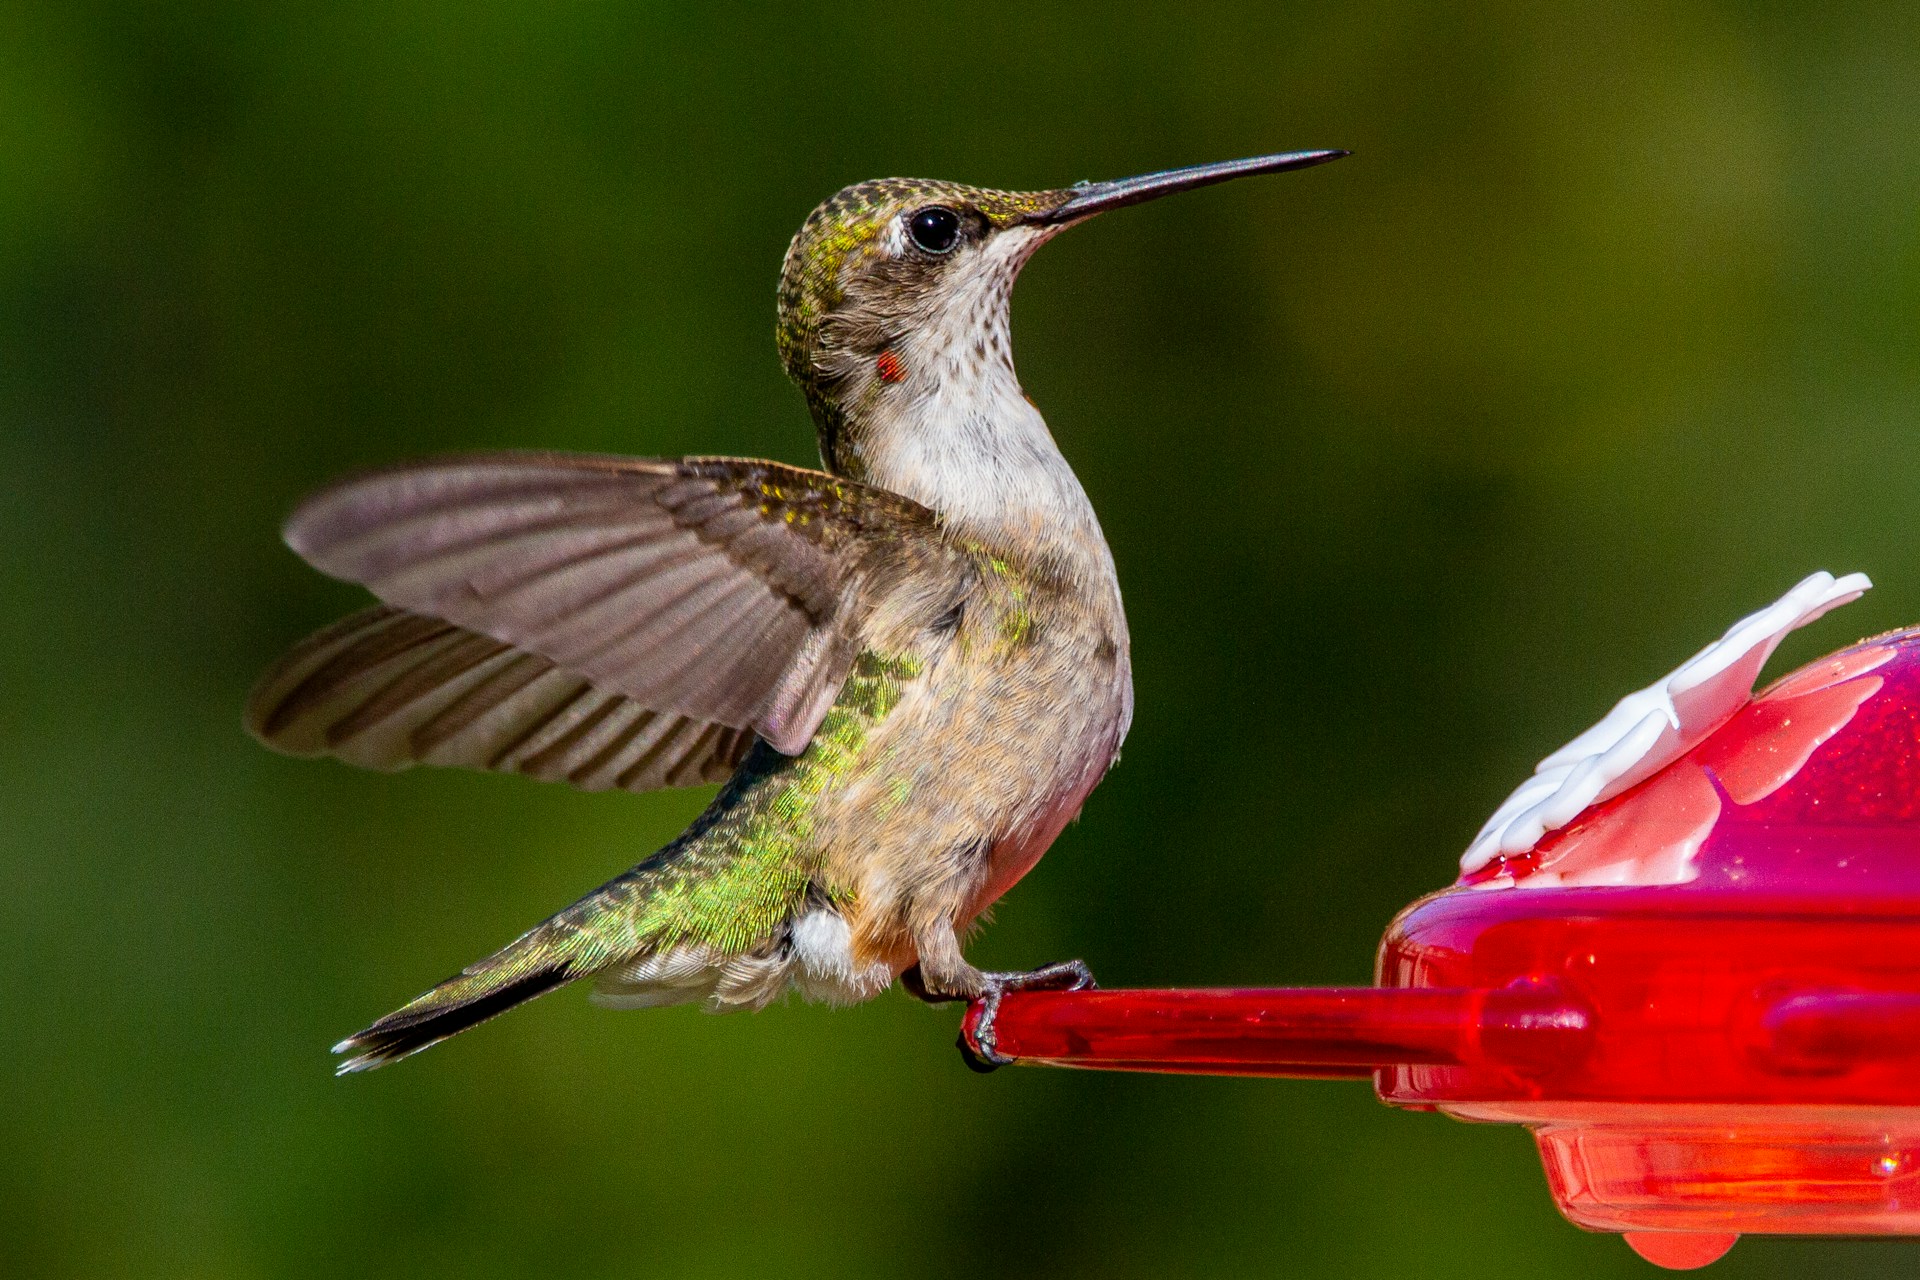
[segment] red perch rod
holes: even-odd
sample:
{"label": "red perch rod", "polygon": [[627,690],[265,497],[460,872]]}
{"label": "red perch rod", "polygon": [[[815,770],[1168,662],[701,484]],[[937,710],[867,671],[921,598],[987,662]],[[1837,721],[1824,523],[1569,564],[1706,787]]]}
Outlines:
{"label": "red perch rod", "polygon": [[[993,1022],[998,1054],[1031,1064],[1153,1072],[1319,1078],[1365,1078],[1378,1068],[1398,1064],[1472,1065],[1488,1061],[1538,1068],[1572,1061],[1583,1054],[1591,1038],[1591,1014],[1582,1003],[1547,983],[1523,983],[1496,989],[1312,988],[1264,989],[1156,989],[1010,992]],[[967,1014],[962,1031],[976,1052],[981,1007],[976,1004]]]}

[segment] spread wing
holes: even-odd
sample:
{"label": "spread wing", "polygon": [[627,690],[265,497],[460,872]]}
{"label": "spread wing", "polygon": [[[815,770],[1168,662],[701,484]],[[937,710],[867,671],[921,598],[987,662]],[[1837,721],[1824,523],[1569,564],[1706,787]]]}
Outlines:
{"label": "spread wing", "polygon": [[[309,562],[333,576],[363,584],[394,609],[453,626],[380,669],[404,685],[392,698],[453,677],[499,691],[522,678],[555,696],[568,676],[622,701],[603,713],[662,716],[696,726],[754,731],[788,755],[805,748],[856,656],[863,586],[890,546],[938,537],[934,513],[906,499],[823,473],[758,461],[715,458],[652,460],[557,454],[499,454],[423,462],[351,479],[309,498],[287,522],[286,541]],[[373,631],[395,643],[426,625],[391,614]],[[320,657],[307,676],[321,674],[333,655]],[[537,677],[525,658],[551,665]]]}
{"label": "spread wing", "polygon": [[348,617],[297,645],[261,679],[248,702],[247,725],[263,742],[292,755],[331,755],[363,767],[392,770],[423,763],[515,772],[588,790],[623,789],[636,792],[722,780],[731,773],[754,740],[750,731],[651,710],[560,669],[546,659],[436,619],[379,606]]}

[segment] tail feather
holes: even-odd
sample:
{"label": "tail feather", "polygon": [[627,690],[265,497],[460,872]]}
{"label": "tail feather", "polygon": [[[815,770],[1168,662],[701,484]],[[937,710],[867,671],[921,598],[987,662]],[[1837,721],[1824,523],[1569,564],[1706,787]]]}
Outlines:
{"label": "tail feather", "polygon": [[[777,938],[809,887],[807,867],[777,850],[757,856],[732,840],[701,841],[715,825],[712,810],[685,836],[522,935],[518,939],[333,1047],[348,1058],[337,1068],[340,1074],[370,1070],[411,1055],[575,979],[600,977],[608,1002],[633,1008],[706,999],[712,1007],[759,1006],[779,991],[785,968],[754,950]],[[731,791],[723,791],[715,809],[727,804]]]}
{"label": "tail feather", "polygon": [[334,1054],[353,1054],[335,1070],[340,1075],[370,1070],[400,1060],[571,981],[578,973],[563,959],[533,966],[499,963],[511,956],[513,948],[474,966],[334,1046]]}
{"label": "tail feather", "polygon": [[572,981],[602,974],[612,967],[644,960],[654,948],[630,918],[632,904],[648,900],[665,851],[600,887],[493,953],[333,1047],[334,1054],[351,1055],[337,1067],[337,1075],[371,1070],[409,1056]]}

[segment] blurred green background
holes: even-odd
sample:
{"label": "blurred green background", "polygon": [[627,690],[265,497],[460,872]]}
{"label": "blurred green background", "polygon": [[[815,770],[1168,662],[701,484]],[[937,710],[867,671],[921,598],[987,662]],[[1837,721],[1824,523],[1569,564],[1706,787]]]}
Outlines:
{"label": "blurred green background", "polygon": [[[1017,295],[1020,371],[1106,521],[1130,603],[1140,706],[1123,762],[973,950],[995,968],[1083,955],[1108,984],[1359,982],[1395,909],[1444,881],[1476,825],[1540,755],[1814,567],[1872,572],[1878,590],[1788,646],[1775,670],[1920,614],[1920,10],[1911,5],[1407,3],[1059,6],[262,3],[0,5],[0,814],[0,1027],[0,1272],[8,1276],[1448,1276],[1649,1274],[1621,1243],[1558,1220],[1525,1133],[1387,1111],[1360,1085],[966,1072],[951,1047],[955,1017],[894,994],[850,1012],[790,1004],[753,1017],[603,1013],[570,991],[377,1076],[334,1081],[325,1046],[654,849],[706,796],[585,796],[502,776],[368,773],[270,756],[239,729],[243,692],[280,649],[362,598],[302,567],[274,535],[295,497],[341,470],[439,450],[511,446],[812,459],[811,429],[771,350],[772,285],[787,238],[813,204],[847,181],[899,173],[1027,188],[1279,149],[1343,145],[1357,157],[1314,173],[1237,184],[1104,218],[1044,250]],[[1717,1276],[1847,1276],[1920,1268],[1920,1245],[1744,1241]]]}

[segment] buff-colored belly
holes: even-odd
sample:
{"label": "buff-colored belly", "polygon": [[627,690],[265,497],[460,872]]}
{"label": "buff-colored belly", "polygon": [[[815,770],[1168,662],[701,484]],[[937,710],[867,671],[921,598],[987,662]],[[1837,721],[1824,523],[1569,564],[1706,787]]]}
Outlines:
{"label": "buff-colored belly", "polygon": [[1032,817],[1030,829],[1017,832],[995,843],[990,850],[984,882],[964,911],[962,922],[969,922],[989,907],[1016,884],[1035,866],[1064,828],[1078,816],[1087,797],[1104,775],[1112,756],[1110,748],[1105,754],[1086,760],[1087,767],[1081,780]]}
{"label": "buff-colored belly", "polygon": [[935,679],[903,701],[878,739],[872,774],[851,788],[837,811],[828,869],[829,883],[844,888],[856,955],[905,966],[914,960],[913,937],[943,920],[962,928],[1022,878],[1075,816],[1110,764],[1125,722],[1124,668],[1094,686],[1082,681],[1057,689],[1025,672],[1022,679]]}

